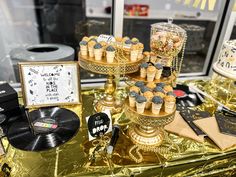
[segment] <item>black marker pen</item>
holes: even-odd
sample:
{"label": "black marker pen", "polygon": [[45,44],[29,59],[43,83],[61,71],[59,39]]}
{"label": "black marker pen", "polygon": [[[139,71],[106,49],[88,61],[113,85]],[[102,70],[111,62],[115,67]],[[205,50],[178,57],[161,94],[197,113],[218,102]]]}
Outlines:
{"label": "black marker pen", "polygon": [[236,116],[236,112],[229,109],[224,106],[220,105],[217,107],[217,111],[219,111],[225,113],[232,114],[230,115]]}
{"label": "black marker pen", "polygon": [[120,127],[119,125],[114,125],[113,128],[112,132],[112,136],[109,144],[107,148],[107,152],[108,154],[112,154],[113,150],[115,147],[117,141],[119,137],[119,133]]}

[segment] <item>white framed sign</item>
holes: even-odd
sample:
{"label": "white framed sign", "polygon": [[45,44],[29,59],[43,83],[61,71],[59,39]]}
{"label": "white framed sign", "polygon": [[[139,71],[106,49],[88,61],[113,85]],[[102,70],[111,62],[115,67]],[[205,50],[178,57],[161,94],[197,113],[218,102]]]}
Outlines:
{"label": "white framed sign", "polygon": [[66,105],[79,104],[81,100],[80,93],[80,84],[78,62],[23,62],[19,64],[20,76],[24,103],[26,107],[30,108],[39,107]]}

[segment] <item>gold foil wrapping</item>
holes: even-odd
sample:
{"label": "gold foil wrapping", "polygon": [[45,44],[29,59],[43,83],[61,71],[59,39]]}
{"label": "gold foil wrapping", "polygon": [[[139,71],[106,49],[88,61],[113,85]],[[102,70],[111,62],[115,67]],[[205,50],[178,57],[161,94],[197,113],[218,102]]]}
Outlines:
{"label": "gold foil wrapping", "polygon": [[[78,133],[73,139],[61,146],[47,151],[39,152],[28,152],[15,149],[11,146],[7,149],[7,153],[5,157],[1,159],[1,164],[6,163],[11,167],[11,177],[60,177],[97,176],[111,176],[112,173],[116,176],[128,176],[135,175],[140,177],[161,176],[166,176],[170,177],[175,176],[217,176],[221,175],[226,176],[233,176],[236,172],[236,149],[231,149],[224,152],[221,151],[208,139],[202,144],[195,141],[177,136],[173,134],[169,134],[169,138],[175,145],[179,147],[179,152],[173,148],[170,152],[168,149],[172,144],[168,141],[164,141],[162,146],[163,148],[162,156],[153,152],[141,152],[144,160],[138,164],[131,160],[129,156],[129,150],[133,145],[128,136],[127,135],[127,131],[130,122],[124,115],[124,113],[117,114],[113,117],[115,122],[121,124],[122,130],[112,157],[108,157],[104,152],[104,147],[100,147],[100,152],[94,152],[95,147],[93,142],[88,142],[87,130],[85,122],[85,117],[94,113],[93,106],[94,95],[97,96],[101,90],[87,90],[82,93],[83,107],[67,108],[73,110],[79,115],[82,115],[82,120],[83,124]],[[205,88],[212,89],[212,87],[208,87],[207,83],[200,81],[195,83]],[[125,95],[125,90],[118,90],[118,93]],[[213,108],[210,106],[206,106],[203,108]],[[111,137],[108,133],[107,137]]]}

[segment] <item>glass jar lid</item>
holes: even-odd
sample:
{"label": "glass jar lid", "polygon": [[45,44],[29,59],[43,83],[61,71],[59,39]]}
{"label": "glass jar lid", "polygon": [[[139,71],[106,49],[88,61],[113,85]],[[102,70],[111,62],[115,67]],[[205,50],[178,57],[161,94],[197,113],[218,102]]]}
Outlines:
{"label": "glass jar lid", "polygon": [[176,33],[180,33],[184,34],[187,32],[184,29],[177,25],[172,23],[173,21],[173,19],[168,19],[168,22],[164,22],[152,24],[151,27],[152,30],[161,31],[171,32]]}

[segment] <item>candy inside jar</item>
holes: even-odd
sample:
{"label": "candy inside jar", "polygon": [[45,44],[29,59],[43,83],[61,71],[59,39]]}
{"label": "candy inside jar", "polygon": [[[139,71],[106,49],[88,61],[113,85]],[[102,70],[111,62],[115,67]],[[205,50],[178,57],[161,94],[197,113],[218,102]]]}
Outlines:
{"label": "candy inside jar", "polygon": [[151,25],[151,30],[150,45],[152,52],[153,52],[159,56],[162,57],[172,58],[178,55],[178,54],[182,48],[184,43],[186,39],[186,31],[180,27],[170,22],[166,23],[156,23]]}

